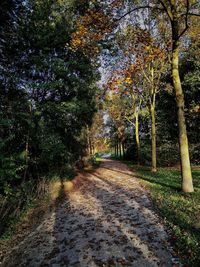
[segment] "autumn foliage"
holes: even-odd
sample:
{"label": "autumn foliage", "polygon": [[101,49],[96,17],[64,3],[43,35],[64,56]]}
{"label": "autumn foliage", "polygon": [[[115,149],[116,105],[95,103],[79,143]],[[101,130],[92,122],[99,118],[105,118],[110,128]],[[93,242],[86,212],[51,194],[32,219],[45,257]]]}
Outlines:
{"label": "autumn foliage", "polygon": [[100,41],[104,39],[107,33],[111,31],[112,28],[110,22],[109,17],[101,10],[88,10],[85,15],[81,16],[80,17],[77,22],[77,27],[76,31],[72,34],[71,38],[71,42],[70,45],[71,49],[75,51],[80,49],[84,51],[85,53],[95,55],[99,53],[100,51],[100,47],[98,43]]}

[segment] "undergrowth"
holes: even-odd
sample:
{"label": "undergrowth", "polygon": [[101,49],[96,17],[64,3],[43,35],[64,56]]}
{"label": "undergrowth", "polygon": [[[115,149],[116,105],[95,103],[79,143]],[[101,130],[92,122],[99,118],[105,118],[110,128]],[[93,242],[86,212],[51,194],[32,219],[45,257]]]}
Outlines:
{"label": "undergrowth", "polygon": [[60,185],[61,180],[63,181],[68,180],[72,180],[76,173],[73,169],[69,170],[63,169],[62,174],[52,173],[42,178],[42,176],[38,182],[30,181],[25,181],[20,185],[16,187],[9,187],[8,193],[5,195],[0,195],[0,220],[1,224],[0,231],[0,241],[4,241],[11,239],[14,232],[17,224],[24,220],[30,210],[35,209],[42,206],[42,204],[47,203],[56,198],[58,189]]}
{"label": "undergrowth", "polygon": [[[47,176],[41,177],[39,181],[26,181],[16,187],[9,186],[6,191],[6,194],[0,194],[0,242],[9,241],[12,237],[16,229],[16,226],[26,218],[28,213],[32,210],[37,209],[41,210],[42,206],[48,206],[52,202],[56,200],[59,196],[61,182],[70,181],[74,178],[79,170],[78,167],[76,170],[69,165],[66,165],[59,169],[59,171],[51,171]],[[91,170],[91,171],[99,166],[101,161],[100,157],[96,156],[93,156],[86,159],[83,165],[85,170]]]}

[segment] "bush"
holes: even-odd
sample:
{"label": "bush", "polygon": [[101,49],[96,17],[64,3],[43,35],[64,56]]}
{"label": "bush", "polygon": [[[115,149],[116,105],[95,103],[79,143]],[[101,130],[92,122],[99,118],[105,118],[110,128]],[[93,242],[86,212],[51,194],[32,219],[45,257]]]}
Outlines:
{"label": "bush", "polygon": [[190,147],[190,157],[192,164],[196,165],[200,165],[200,144],[191,144]]}
{"label": "bush", "polygon": [[158,166],[172,166],[176,165],[180,163],[179,154],[179,148],[178,144],[175,144],[171,142],[166,142],[157,147],[157,162]]}
{"label": "bush", "polygon": [[8,183],[5,187],[5,193],[4,195],[0,195],[0,205],[1,207],[0,212],[1,224],[0,231],[0,235],[2,235],[6,229],[10,228],[10,230],[17,220],[18,221],[22,213],[32,204],[34,200],[40,192],[38,191],[39,187],[37,188],[36,184],[30,181],[22,183],[22,184],[16,188],[17,187],[11,187]]}
{"label": "bush", "polygon": [[[157,148],[157,165],[160,166],[174,166],[180,164],[179,153],[179,147],[178,143],[173,143],[169,141],[159,145],[158,143]],[[150,143],[144,143],[142,144],[141,145],[141,164],[143,165],[147,165],[147,166],[151,165],[151,147]],[[199,165],[200,163],[200,144],[191,144],[189,148],[190,152],[190,156],[191,162],[194,165]],[[135,144],[132,144],[127,150],[125,156],[125,160],[130,160],[136,163],[137,161],[137,148]]]}

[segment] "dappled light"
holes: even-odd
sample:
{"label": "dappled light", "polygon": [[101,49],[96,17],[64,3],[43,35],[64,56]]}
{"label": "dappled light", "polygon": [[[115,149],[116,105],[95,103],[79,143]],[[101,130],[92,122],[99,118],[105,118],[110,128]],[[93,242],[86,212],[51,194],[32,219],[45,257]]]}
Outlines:
{"label": "dappled light", "polygon": [[200,267],[200,100],[200,6],[198,0],[136,0],[0,0],[0,266],[5,267],[178,267]]}
{"label": "dappled light", "polygon": [[74,186],[73,182],[69,181],[65,182],[63,182],[64,187],[64,191],[67,192],[73,190]]}
{"label": "dappled light", "polygon": [[[34,233],[25,240],[18,248],[22,255],[20,259],[10,257],[9,261],[7,266],[13,266],[10,260],[12,259],[13,264],[24,265],[28,264],[41,266],[66,263],[70,266],[74,266],[78,265],[83,266],[121,266],[157,266],[162,263],[165,266],[171,266],[173,259],[172,252],[167,235],[159,219],[153,210],[152,204],[142,187],[138,187],[138,181],[131,176],[131,171],[123,164],[115,162],[111,160],[104,160],[101,167],[93,173],[79,176],[75,180],[75,186],[72,191],[72,183],[66,182],[60,183],[60,192],[58,198],[62,197],[65,202],[59,200],[51,216],[46,219]],[[50,235],[53,245],[46,243],[46,235]],[[117,169],[123,170],[126,174],[114,175]],[[37,250],[38,255],[37,259],[33,257]],[[34,247],[37,242],[41,243],[39,247]],[[22,252],[26,246],[26,252]]]}

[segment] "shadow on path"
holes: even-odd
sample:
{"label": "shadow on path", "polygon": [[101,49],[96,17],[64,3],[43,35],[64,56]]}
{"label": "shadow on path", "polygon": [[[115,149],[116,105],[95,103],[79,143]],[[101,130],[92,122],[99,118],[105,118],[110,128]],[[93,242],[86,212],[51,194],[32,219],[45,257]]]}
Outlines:
{"label": "shadow on path", "polygon": [[[158,219],[152,211],[151,203],[148,199],[143,189],[138,186],[137,182],[133,181],[131,185],[130,174],[123,173],[124,177],[119,177],[111,172],[110,168],[104,168],[104,164],[113,165],[113,162],[106,161],[94,174],[83,174],[79,180],[78,185],[69,192],[66,188],[66,184],[62,182],[59,196],[57,200],[57,205],[55,217],[54,232],[55,241],[53,250],[45,258],[41,266],[65,266],[82,267],[103,266],[107,267],[112,266],[153,266],[171,266],[171,256],[165,247],[167,240],[166,234]],[[114,166],[120,169],[125,165],[116,166],[114,161]]]}
{"label": "shadow on path", "polygon": [[[114,172],[131,176],[135,178],[139,178],[139,179],[147,181],[151,183],[155,183],[165,187],[168,187],[174,190],[179,192],[180,190],[181,192],[181,188],[180,185],[175,186],[167,184],[168,183],[163,183],[163,182],[159,180],[159,178],[158,176],[156,181],[155,179],[155,175],[157,174],[152,174],[152,178],[154,178],[153,182],[152,179],[147,177],[141,176],[137,174],[130,174],[130,171],[126,172],[121,171],[117,169],[108,168],[102,167],[103,168],[111,171]],[[150,174],[150,171],[149,172]]]}
{"label": "shadow on path", "polygon": [[[152,210],[152,205],[146,194],[144,189],[139,186],[137,179],[134,179],[127,167],[123,164],[112,160],[105,160],[100,168],[93,173],[87,174],[82,174],[72,182],[61,181],[59,194],[55,203],[55,208],[50,217],[46,219],[37,232],[27,239],[23,246],[27,253],[22,254],[17,266],[36,267],[60,267],[64,266],[71,267],[93,267],[97,266],[106,267],[120,267],[124,266],[143,267],[164,267],[172,266],[171,255],[167,247],[167,236],[159,219]],[[118,174],[116,168],[123,172],[123,176]]]}

